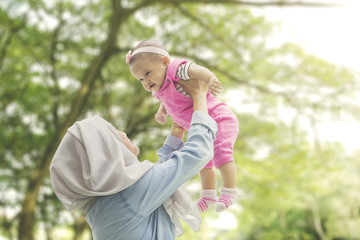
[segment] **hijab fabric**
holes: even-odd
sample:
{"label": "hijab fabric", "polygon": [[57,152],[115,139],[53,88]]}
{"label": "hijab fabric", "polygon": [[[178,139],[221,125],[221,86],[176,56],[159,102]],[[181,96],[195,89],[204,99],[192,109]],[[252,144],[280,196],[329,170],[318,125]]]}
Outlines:
{"label": "hijab fabric", "polygon": [[[102,118],[98,117],[92,117],[76,122],[73,126],[69,128],[58,148],[53,158],[50,168],[50,173],[52,186],[55,193],[66,209],[70,211],[76,210],[80,210],[86,213],[95,201],[97,196],[104,196],[113,194],[125,189],[139,180],[154,164],[147,160],[140,162],[137,158],[123,143],[119,133],[114,126]],[[180,188],[163,204],[172,221],[175,225],[175,231],[177,236],[183,235],[182,227],[179,219],[183,219],[194,231],[198,231],[201,223],[200,214],[194,203],[184,189]]]}

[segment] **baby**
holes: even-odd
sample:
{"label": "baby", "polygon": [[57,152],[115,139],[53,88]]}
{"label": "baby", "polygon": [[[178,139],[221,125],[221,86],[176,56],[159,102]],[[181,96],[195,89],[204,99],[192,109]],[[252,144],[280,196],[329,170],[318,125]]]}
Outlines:
{"label": "baby", "polygon": [[[207,102],[209,115],[218,123],[218,134],[214,144],[214,157],[200,172],[202,188],[201,198],[197,203],[199,211],[203,212],[216,204],[216,211],[220,212],[232,205],[238,193],[236,186],[236,167],[234,163],[233,150],[239,129],[238,119],[225,103],[220,102],[216,96],[220,92],[221,84],[213,73],[204,67],[198,65],[183,59],[178,59],[170,61],[169,55],[165,48],[155,40],[144,40],[137,45],[133,51],[129,51],[126,57],[126,62],[130,67],[131,74],[140,81],[144,88],[161,101],[160,107],[154,118],[160,123],[164,123],[166,115],[169,114],[175,123],[181,126],[177,131],[189,130],[193,109],[193,102],[191,97],[186,91],[186,87],[181,85],[181,80],[186,81],[210,81],[210,90],[207,96]],[[219,169],[223,181],[223,185],[219,199],[217,199],[216,184],[216,175],[214,167]]]}

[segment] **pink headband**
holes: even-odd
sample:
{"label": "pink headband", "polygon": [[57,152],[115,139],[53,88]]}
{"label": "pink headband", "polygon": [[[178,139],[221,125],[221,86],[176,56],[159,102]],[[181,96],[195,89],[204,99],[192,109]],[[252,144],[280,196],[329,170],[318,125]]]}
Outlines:
{"label": "pink headband", "polygon": [[127,65],[130,61],[132,56],[136,55],[136,54],[145,52],[149,53],[153,53],[163,55],[169,57],[169,53],[165,50],[157,47],[147,46],[148,47],[143,47],[136,49],[133,53],[131,50],[127,53],[126,58],[126,63]]}

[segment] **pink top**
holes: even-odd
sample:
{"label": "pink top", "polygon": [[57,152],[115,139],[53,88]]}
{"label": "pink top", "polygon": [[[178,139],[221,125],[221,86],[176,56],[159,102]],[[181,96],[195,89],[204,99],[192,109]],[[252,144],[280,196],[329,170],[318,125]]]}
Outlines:
{"label": "pink top", "polygon": [[[188,130],[190,127],[193,111],[193,101],[191,97],[185,96],[177,91],[175,87],[176,82],[180,80],[176,75],[178,69],[180,65],[187,62],[187,60],[181,59],[176,59],[171,62],[168,66],[166,75],[165,80],[162,86],[158,91],[153,93],[153,96],[161,100],[165,107],[168,113],[174,121],[183,127]],[[219,99],[208,92],[207,97],[207,103],[209,114],[217,107],[223,105],[227,105],[217,100]]]}

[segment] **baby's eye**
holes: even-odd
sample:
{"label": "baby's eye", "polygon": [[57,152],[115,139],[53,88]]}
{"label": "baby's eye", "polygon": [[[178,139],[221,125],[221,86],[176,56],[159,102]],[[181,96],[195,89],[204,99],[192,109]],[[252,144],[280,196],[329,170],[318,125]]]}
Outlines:
{"label": "baby's eye", "polygon": [[150,74],[150,71],[149,71],[145,73],[145,77],[146,76]]}
{"label": "baby's eye", "polygon": [[141,82],[144,80],[142,78],[138,80]]}

